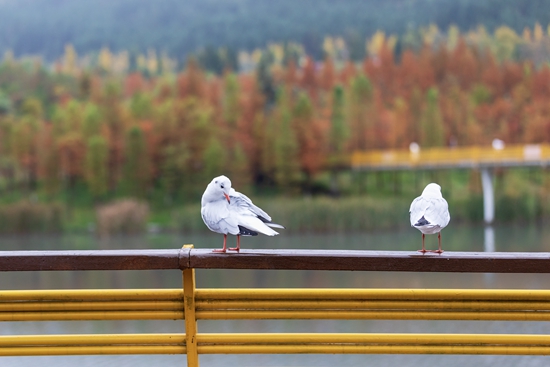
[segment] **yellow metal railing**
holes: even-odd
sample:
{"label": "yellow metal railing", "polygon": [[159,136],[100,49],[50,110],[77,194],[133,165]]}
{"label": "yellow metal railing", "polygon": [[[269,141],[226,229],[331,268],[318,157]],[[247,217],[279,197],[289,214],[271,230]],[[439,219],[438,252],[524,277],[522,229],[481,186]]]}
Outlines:
{"label": "yellow metal railing", "polygon": [[442,148],[427,148],[416,151],[404,150],[370,151],[357,151],[352,154],[350,163],[352,168],[358,169],[365,168],[402,168],[449,166],[456,166],[501,165],[514,165],[531,164],[550,161],[550,144],[538,144],[536,145],[513,145],[500,149],[494,149],[490,147],[464,147]]}
{"label": "yellow metal railing", "polygon": [[182,297],[184,291],[175,289],[157,290],[64,290],[22,291],[0,291],[0,321],[40,321],[61,320],[65,321],[76,320],[118,320],[141,319],[182,319],[184,315]]}
{"label": "yellow metal railing", "polygon": [[[37,355],[128,354],[186,354],[188,367],[198,366],[200,354],[286,354],[305,353],[328,354],[364,354],[387,353],[416,354],[424,353],[457,354],[550,355],[550,335],[500,334],[334,333],[200,333],[197,325],[201,320],[256,319],[334,319],[338,320],[377,319],[456,320],[550,321],[550,290],[403,289],[195,289],[195,269],[183,268],[183,289],[60,290],[0,291],[0,321],[17,321],[147,319],[185,320],[185,333],[159,334],[29,335],[0,335],[0,356]],[[435,257],[413,255],[412,259],[420,265],[432,260],[443,261],[452,264],[447,254]],[[524,261],[542,261],[544,256],[525,255]],[[240,254],[230,256],[238,262]]]}
{"label": "yellow metal railing", "polygon": [[186,337],[187,359],[187,363],[189,367],[198,366],[198,344],[197,333],[196,310],[196,302],[195,295],[196,297],[195,282],[195,269],[187,269],[183,271],[184,296],[185,318]]}
{"label": "yellow metal railing", "polygon": [[79,335],[41,335],[7,336],[0,336],[0,356],[41,355],[88,355],[93,354],[102,355],[125,354],[179,354],[186,353],[185,340],[185,334],[114,334],[110,335],[83,334]]}
{"label": "yellow metal railing", "polygon": [[197,320],[258,319],[386,319],[550,321],[550,290],[534,290],[344,289],[194,289],[194,269],[186,269],[184,273],[184,289],[146,290],[61,290],[35,291],[0,291],[0,320],[6,321],[149,319],[186,319],[186,334],[137,334],[0,336],[0,355],[135,354],[187,354],[188,366],[198,366],[199,354],[288,353],[430,353],[453,354],[550,354],[550,335],[392,334],[326,334],[304,333],[276,334],[197,334]]}
{"label": "yellow metal railing", "polygon": [[407,289],[219,289],[208,290],[204,289],[196,291],[196,317],[200,320],[251,319],[388,319],[443,320],[494,320],[523,321],[550,321],[550,291],[502,290],[459,290]]}
{"label": "yellow metal railing", "polygon": [[238,335],[216,334],[199,335],[199,346],[199,353],[204,354],[269,354],[273,353],[282,354],[310,353],[321,354],[423,354],[427,353],[434,354],[548,354],[550,345],[550,337],[537,335],[507,335],[489,334],[485,335],[467,334],[456,335],[452,334],[246,334]]}

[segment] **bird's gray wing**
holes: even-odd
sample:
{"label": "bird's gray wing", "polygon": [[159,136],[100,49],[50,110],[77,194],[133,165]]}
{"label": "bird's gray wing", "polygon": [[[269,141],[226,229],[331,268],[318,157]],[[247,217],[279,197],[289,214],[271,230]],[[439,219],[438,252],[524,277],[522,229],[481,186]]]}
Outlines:
{"label": "bird's gray wing", "polygon": [[245,215],[247,214],[256,216],[264,222],[271,222],[271,217],[263,210],[257,206],[245,195],[232,189],[231,188],[230,197],[230,206],[231,210],[237,211],[241,214]]}

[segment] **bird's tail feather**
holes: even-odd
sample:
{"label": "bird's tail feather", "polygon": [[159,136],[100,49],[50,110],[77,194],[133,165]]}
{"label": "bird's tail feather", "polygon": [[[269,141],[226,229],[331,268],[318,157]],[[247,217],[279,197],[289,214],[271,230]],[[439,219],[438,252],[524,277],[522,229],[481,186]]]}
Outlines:
{"label": "bird's tail feather", "polygon": [[266,226],[263,230],[259,230],[259,232],[264,234],[265,235],[270,236],[274,236],[279,234],[279,233],[272,229]]}
{"label": "bird's tail feather", "polygon": [[431,223],[428,220],[427,221],[423,215],[418,221],[418,222],[413,225],[417,227],[419,226],[423,226],[428,225]]}
{"label": "bird's tail feather", "polygon": [[266,222],[265,224],[270,227],[277,228],[285,229],[285,227],[279,224],[269,222],[269,223]]}
{"label": "bird's tail feather", "polygon": [[266,225],[268,223],[264,223],[256,217],[248,216],[241,216],[239,220],[240,225],[249,229],[250,230],[261,233],[268,236],[273,236],[279,233]]}

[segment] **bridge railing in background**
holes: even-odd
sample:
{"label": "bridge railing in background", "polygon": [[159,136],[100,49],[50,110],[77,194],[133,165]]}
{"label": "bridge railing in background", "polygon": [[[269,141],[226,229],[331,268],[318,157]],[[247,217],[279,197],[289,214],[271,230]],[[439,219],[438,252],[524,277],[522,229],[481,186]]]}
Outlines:
{"label": "bridge railing in background", "polygon": [[498,150],[491,147],[465,147],[427,148],[416,151],[404,150],[370,151],[357,151],[352,154],[350,164],[353,169],[362,170],[384,170],[421,168],[425,169],[446,168],[498,167],[550,165],[550,144],[538,144],[536,145],[510,145]]}
{"label": "bridge railing in background", "polygon": [[227,269],[369,271],[516,273],[550,273],[550,253],[480,253],[446,252],[440,255],[422,255],[415,252],[288,250],[244,250],[239,253],[215,254],[211,250],[186,247],[179,250],[75,251],[0,251],[0,271],[135,270],[174,269],[183,271],[183,289],[26,290],[0,290],[0,321],[140,320],[144,319],[185,320],[185,332],[177,333],[111,334],[45,335],[0,335],[0,356],[107,354],[186,354],[188,366],[198,366],[200,354],[286,354],[303,353],[358,354],[385,353],[418,354],[422,353],[459,354],[550,354],[550,335],[494,334],[352,333],[199,333],[196,320],[263,319],[333,319],[342,320],[371,319],[548,321],[550,321],[550,290],[450,289],[195,289],[195,269]]}

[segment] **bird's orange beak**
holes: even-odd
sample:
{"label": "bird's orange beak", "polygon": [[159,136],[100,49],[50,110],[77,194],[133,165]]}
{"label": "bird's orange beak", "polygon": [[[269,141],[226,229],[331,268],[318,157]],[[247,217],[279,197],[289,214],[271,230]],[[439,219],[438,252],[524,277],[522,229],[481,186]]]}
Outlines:
{"label": "bird's orange beak", "polygon": [[230,203],[230,198],[228,194],[224,193],[225,198],[227,199],[228,203]]}

